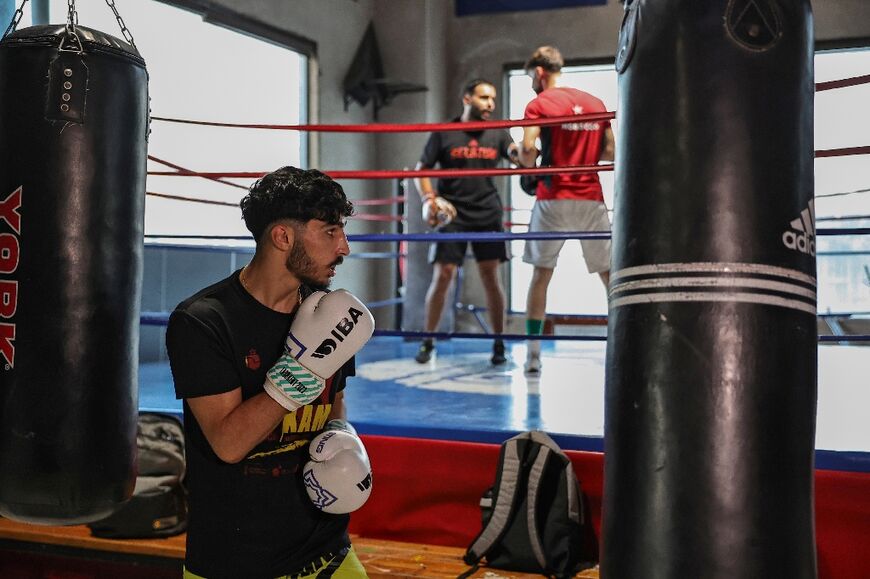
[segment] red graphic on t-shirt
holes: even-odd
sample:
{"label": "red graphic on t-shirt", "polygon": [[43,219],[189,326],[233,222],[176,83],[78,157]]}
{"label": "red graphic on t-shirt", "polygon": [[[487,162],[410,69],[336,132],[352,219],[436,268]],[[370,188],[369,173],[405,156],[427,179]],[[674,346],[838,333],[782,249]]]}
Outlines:
{"label": "red graphic on t-shirt", "polygon": [[259,354],[252,348],[246,356],[245,359],[245,366],[249,369],[253,371],[259,369],[261,362]]}
{"label": "red graphic on t-shirt", "polygon": [[461,146],[450,149],[450,157],[453,159],[484,159],[493,160],[498,158],[498,153],[497,149],[490,147],[480,146],[476,139],[472,139],[466,146]]}

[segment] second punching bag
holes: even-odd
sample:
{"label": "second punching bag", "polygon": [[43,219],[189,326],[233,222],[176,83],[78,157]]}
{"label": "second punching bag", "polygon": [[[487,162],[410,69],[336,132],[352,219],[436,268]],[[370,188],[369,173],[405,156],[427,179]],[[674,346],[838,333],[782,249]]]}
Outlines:
{"label": "second punching bag", "polygon": [[51,25],[27,28],[7,35],[0,45],[0,357],[0,514],[11,519],[44,524],[79,524],[109,516],[130,497],[135,479],[139,300],[141,291],[144,193],[148,120],[147,76],[144,62],[132,45],[86,27]]}
{"label": "second punching bag", "polygon": [[634,0],[627,3],[618,52],[619,89],[616,188],[606,379],[605,477],[602,573],[604,579],[755,579],[763,577],[815,578],[813,474],[817,358],[815,253],[813,203],[813,27],[809,0]]}

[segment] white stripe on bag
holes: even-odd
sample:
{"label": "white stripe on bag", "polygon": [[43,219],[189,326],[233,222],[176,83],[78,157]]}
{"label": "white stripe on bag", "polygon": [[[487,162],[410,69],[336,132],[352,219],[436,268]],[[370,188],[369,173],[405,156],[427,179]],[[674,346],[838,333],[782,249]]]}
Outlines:
{"label": "white stripe on bag", "polygon": [[620,278],[638,276],[647,276],[674,273],[730,273],[762,275],[785,278],[789,280],[798,281],[816,287],[816,278],[792,269],[762,264],[722,262],[697,262],[695,263],[671,263],[635,266],[622,269],[615,272],[611,275],[611,283]]}

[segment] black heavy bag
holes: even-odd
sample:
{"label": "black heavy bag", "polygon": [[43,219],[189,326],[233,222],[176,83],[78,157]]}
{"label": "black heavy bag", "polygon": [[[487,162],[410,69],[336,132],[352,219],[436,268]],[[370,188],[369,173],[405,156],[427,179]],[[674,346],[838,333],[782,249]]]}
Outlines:
{"label": "black heavy bag", "polygon": [[0,515],[41,524],[77,524],[104,518],[129,499],[134,485],[137,405],[138,323],[141,283],[148,99],[145,63],[131,45],[98,31],[76,26],[73,36],[61,25],[29,27],[6,36],[0,46],[0,299]]}
{"label": "black heavy bag", "polygon": [[661,578],[754,579],[765,577],[816,577],[813,507],[813,469],[817,362],[815,252],[813,206],[813,42],[810,0],[634,0],[627,3],[618,52],[619,89],[616,188],[607,364],[602,578],[611,579]]}

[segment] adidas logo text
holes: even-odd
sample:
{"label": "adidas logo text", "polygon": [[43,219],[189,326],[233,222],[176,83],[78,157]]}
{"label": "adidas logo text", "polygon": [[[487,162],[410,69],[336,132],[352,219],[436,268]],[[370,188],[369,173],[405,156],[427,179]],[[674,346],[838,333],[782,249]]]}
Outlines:
{"label": "adidas logo text", "polygon": [[790,229],[783,232],[782,237],[782,241],[786,248],[814,256],[816,255],[815,240],[815,224],[814,201],[811,200],[806,209],[802,210],[799,218],[795,219],[790,222]]}

